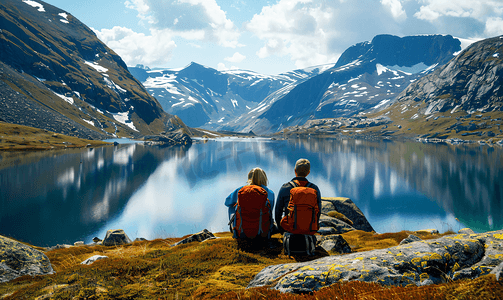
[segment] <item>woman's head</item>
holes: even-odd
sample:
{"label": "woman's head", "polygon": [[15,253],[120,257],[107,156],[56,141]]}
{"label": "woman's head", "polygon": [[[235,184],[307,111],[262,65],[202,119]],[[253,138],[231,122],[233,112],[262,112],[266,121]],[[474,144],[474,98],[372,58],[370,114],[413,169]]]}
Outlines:
{"label": "woman's head", "polygon": [[264,171],[260,168],[253,168],[248,174],[248,184],[253,185],[260,185],[267,186],[268,182],[268,180],[265,171]]}

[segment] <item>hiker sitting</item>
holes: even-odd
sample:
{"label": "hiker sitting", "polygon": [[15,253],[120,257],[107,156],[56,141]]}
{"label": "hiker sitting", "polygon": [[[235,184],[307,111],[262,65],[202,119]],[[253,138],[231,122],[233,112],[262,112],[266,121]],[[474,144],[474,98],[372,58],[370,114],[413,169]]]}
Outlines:
{"label": "hiker sitting", "polygon": [[266,240],[270,238],[271,231],[274,226],[272,216],[272,209],[274,205],[274,194],[271,190],[267,188],[268,180],[265,172],[259,168],[253,168],[248,175],[248,184],[237,189],[228,196],[225,201],[225,205],[228,207],[230,228],[234,238],[241,240],[260,239]]}
{"label": "hiker sitting", "polygon": [[314,255],[314,250],[316,242],[314,235],[319,230],[319,222],[321,211],[321,194],[319,188],[305,178],[310,174],[310,162],[306,159],[299,159],[296,163],[294,170],[296,177],[282,186],[279,192],[275,212],[275,219],[277,224],[279,224],[278,229],[284,231],[283,238],[283,243],[285,254],[301,254]]}

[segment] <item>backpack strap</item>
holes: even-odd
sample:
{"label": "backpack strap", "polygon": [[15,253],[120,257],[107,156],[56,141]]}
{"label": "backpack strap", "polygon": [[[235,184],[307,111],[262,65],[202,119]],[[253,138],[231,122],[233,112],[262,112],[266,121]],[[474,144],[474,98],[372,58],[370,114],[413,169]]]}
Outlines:
{"label": "backpack strap", "polygon": [[262,217],[263,213],[262,209],[260,209],[259,224],[259,229],[257,235],[259,235],[263,233],[262,222]]}
{"label": "backpack strap", "polygon": [[311,255],[311,244],[309,240],[309,238],[305,233],[304,238],[306,241],[306,251],[307,255]]}

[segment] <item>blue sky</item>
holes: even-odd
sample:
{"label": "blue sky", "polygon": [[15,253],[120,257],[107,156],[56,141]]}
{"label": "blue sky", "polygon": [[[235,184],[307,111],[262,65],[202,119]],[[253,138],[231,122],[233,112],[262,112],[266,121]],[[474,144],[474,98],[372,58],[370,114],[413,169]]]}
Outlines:
{"label": "blue sky", "polygon": [[296,69],[335,62],[343,51],[356,43],[371,40],[376,34],[392,34],[400,36],[427,34],[449,34],[466,40],[476,40],[503,34],[503,0],[270,0],[257,0],[251,1],[235,0],[48,0],[45,2],[63,9],[93,29],[101,40],[121,56],[129,66],[141,64],[154,68],[182,68],[192,61],[220,70],[239,68],[272,75]]}

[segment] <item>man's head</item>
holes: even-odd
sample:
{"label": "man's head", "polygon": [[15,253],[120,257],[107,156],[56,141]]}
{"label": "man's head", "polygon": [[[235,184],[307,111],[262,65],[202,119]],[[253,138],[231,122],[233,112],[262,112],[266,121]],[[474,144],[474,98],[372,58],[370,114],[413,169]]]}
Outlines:
{"label": "man's head", "polygon": [[301,177],[306,177],[310,172],[310,164],[309,160],[305,159],[299,159],[296,163],[295,168],[295,172],[296,176]]}

